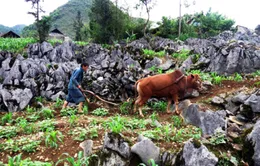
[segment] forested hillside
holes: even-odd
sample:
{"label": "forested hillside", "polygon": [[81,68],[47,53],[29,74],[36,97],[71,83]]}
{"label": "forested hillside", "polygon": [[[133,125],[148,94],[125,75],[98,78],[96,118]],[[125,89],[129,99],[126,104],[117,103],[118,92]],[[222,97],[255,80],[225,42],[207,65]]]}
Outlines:
{"label": "forested hillside", "polygon": [[20,35],[23,29],[26,25],[16,25],[12,27],[5,26],[0,24],[0,33],[5,33],[11,30],[18,34],[19,35]]}
{"label": "forested hillside", "polygon": [[[88,13],[91,7],[92,1],[93,0],[70,0],[69,2],[53,11],[54,12],[50,13],[50,17],[52,18],[52,25],[51,30],[55,28],[57,28],[65,34],[65,35],[70,37],[73,38],[75,37],[75,33],[73,25],[77,15],[78,11],[80,12],[82,17],[82,21],[84,24],[88,23],[89,19],[88,17]],[[33,25],[30,25],[25,28],[23,32],[23,36],[31,36],[32,30],[36,29],[37,28]]]}

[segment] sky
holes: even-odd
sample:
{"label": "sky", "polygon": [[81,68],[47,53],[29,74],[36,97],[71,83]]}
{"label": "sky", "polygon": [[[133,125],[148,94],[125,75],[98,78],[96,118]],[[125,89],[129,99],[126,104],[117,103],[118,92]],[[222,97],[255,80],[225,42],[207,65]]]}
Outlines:
{"label": "sky", "polygon": [[[260,14],[259,5],[260,7],[260,0],[199,0],[195,0],[197,4],[192,5],[188,8],[182,7],[182,14],[188,13],[192,14],[193,13],[202,11],[207,12],[211,6],[211,11],[216,12],[223,15],[236,21],[236,25],[241,25],[253,29],[260,23],[260,19],[257,18]],[[27,2],[24,0],[0,0],[0,24],[10,27],[19,24],[23,24],[28,25],[34,22],[34,17],[26,13],[31,10],[31,3]],[[160,21],[163,16],[174,18],[178,17],[179,13],[179,0],[153,0],[155,3],[151,11],[151,20],[156,21]],[[119,4],[124,8],[128,7],[131,15],[136,17],[140,17],[147,18],[145,11],[137,11],[133,8],[138,1],[139,0],[118,0]],[[41,5],[46,12],[45,15],[49,14],[52,11],[68,2],[68,0],[45,0]],[[188,0],[191,5],[194,0]]]}

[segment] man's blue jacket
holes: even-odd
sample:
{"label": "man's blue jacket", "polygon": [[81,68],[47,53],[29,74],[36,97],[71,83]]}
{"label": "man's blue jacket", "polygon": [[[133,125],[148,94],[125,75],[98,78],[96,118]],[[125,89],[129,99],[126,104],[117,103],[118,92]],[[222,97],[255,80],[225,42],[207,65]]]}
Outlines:
{"label": "man's blue jacket", "polygon": [[77,88],[79,84],[80,85],[83,79],[83,74],[84,70],[80,67],[81,68],[76,69],[73,73],[71,77],[69,82],[68,89],[79,89]]}

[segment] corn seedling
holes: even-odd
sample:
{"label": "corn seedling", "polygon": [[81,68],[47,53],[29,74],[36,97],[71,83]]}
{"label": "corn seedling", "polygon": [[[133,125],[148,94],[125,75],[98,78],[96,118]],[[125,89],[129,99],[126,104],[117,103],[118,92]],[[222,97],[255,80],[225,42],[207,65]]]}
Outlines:
{"label": "corn seedling", "polygon": [[39,113],[39,115],[43,116],[44,119],[50,119],[54,117],[54,115],[55,111],[51,109],[47,108],[43,108]]}
{"label": "corn seedling", "polygon": [[61,116],[71,116],[76,114],[77,113],[77,109],[72,108],[68,108],[66,109],[62,109],[60,112]]}
{"label": "corn seedling", "polygon": [[55,108],[60,108],[63,103],[63,100],[59,99],[61,98],[56,98],[56,101],[54,105]]}
{"label": "corn seedling", "polygon": [[171,118],[173,122],[173,126],[178,127],[176,128],[180,128],[182,124],[182,122],[179,116],[172,116],[172,118]]}
{"label": "corn seedling", "polygon": [[243,78],[240,74],[236,73],[235,72],[234,80],[237,81],[242,81],[243,79]]}
{"label": "corn seedling", "polygon": [[117,133],[118,134],[123,130],[124,126],[124,122],[119,115],[118,116],[111,118],[109,122],[108,123],[110,129],[113,133]]}
{"label": "corn seedling", "polygon": [[84,105],[83,110],[83,114],[86,114],[84,115],[88,114],[88,106],[86,105]]}
{"label": "corn seedling", "polygon": [[55,128],[54,124],[56,124],[51,120],[44,120],[42,121],[37,123],[36,126],[40,132],[41,131],[44,132],[49,131],[53,131]]}
{"label": "corn seedling", "polygon": [[62,142],[63,136],[61,132],[60,131],[56,131],[52,130],[54,131],[49,131],[45,132],[45,144],[48,148],[48,146],[52,147],[57,148],[58,146],[57,142],[60,141],[58,142]]}
{"label": "corn seedling", "polygon": [[165,112],[165,111],[167,107],[167,103],[163,101],[157,101],[159,102],[154,102],[151,104],[151,108],[155,111],[158,111]]}
{"label": "corn seedling", "polygon": [[26,108],[26,112],[29,114],[34,113],[35,112],[35,108],[31,107],[28,105]]}
{"label": "corn seedling", "polygon": [[[83,154],[83,153],[84,152],[80,151],[77,156],[78,156],[77,159],[75,159],[67,153],[63,153],[61,157],[65,157],[67,158],[59,159],[58,161],[55,165],[55,166],[61,163],[64,163],[64,165],[70,164],[68,165],[73,166],[88,166],[89,164],[90,159],[94,157],[97,157],[97,155],[92,155],[88,157],[84,157]],[[68,164],[65,164],[66,163]]]}
{"label": "corn seedling", "polygon": [[188,50],[181,50],[180,52],[176,53],[173,54],[172,57],[180,60],[183,61],[187,59],[189,55],[190,51]]}
{"label": "corn seedling", "polygon": [[6,127],[0,126],[0,138],[11,138],[17,135],[17,131],[18,131],[17,127],[13,126],[4,126]]}
{"label": "corn seedling", "polygon": [[124,114],[128,114],[132,108],[132,103],[133,101],[132,100],[128,102],[124,102],[120,105],[120,109],[119,107],[121,113]]}
{"label": "corn seedling", "polygon": [[13,121],[12,116],[12,112],[8,112],[10,113],[6,113],[1,119],[1,124],[4,125],[7,123],[11,124]]}
{"label": "corn seedling", "polygon": [[73,137],[74,140],[83,141],[85,140],[88,132],[85,128],[79,127],[77,127],[75,128],[68,133],[74,136]]}
{"label": "corn seedling", "polygon": [[78,117],[75,115],[71,115],[69,119],[70,127],[71,127],[75,126],[77,121],[78,121]]}
{"label": "corn seedling", "polygon": [[103,108],[98,108],[93,111],[92,112],[93,115],[100,116],[106,116],[107,115],[109,111],[107,109]]}

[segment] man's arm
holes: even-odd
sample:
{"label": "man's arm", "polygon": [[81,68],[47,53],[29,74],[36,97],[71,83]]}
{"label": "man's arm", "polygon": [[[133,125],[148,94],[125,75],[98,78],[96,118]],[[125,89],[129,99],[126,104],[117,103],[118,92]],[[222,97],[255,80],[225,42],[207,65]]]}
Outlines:
{"label": "man's arm", "polygon": [[81,87],[76,78],[78,78],[80,74],[80,70],[76,70],[73,74],[71,79],[72,79],[73,84],[77,86],[75,87],[81,88]]}

